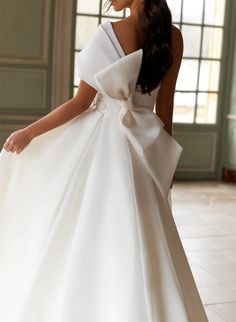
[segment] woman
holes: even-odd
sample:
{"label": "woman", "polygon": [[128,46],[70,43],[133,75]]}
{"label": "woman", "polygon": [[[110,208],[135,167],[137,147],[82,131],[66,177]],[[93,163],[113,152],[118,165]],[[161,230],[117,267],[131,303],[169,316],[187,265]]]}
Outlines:
{"label": "woman", "polygon": [[[11,135],[4,144],[0,160],[0,286],[0,319],[6,322],[179,322],[207,322],[207,318],[180,240],[167,199],[173,177],[182,148],[171,136],[173,101],[175,85],[182,57],[183,43],[180,31],[172,25],[171,15],[165,0],[116,0],[111,3],[116,11],[129,7],[132,15],[115,23],[107,21],[100,24],[87,46],[79,53],[78,70],[81,79],[76,96],[37,121]],[[156,101],[156,114],[152,111]]]}

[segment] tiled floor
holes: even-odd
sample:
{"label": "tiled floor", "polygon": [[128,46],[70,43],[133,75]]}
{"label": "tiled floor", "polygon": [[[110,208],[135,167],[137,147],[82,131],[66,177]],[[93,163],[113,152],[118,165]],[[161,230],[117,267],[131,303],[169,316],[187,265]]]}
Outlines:
{"label": "tiled floor", "polygon": [[176,181],[173,186],[171,193],[172,199],[172,209],[175,221],[195,279],[210,322],[236,322],[236,184],[230,184],[223,181],[197,181],[193,182],[185,181]]}

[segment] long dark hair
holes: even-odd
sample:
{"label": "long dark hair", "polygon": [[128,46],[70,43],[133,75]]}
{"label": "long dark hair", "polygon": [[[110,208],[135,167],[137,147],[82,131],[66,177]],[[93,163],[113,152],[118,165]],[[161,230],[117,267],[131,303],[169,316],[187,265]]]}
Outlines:
{"label": "long dark hair", "polygon": [[[159,85],[161,80],[173,62],[173,58],[171,46],[172,24],[172,17],[171,12],[167,4],[166,0],[144,0],[142,10],[139,14],[141,27],[142,28],[145,42],[143,45],[143,57],[140,71],[137,82],[140,85],[142,94],[149,93]],[[112,0],[107,0],[104,6],[109,5],[108,10],[112,4]]]}

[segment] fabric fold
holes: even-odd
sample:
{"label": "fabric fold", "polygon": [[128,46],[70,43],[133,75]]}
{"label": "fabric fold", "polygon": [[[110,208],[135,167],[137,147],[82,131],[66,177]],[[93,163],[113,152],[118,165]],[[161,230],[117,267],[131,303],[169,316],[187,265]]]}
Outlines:
{"label": "fabric fold", "polygon": [[108,110],[113,109],[116,104],[119,108],[117,115],[117,119],[120,123],[123,130],[128,139],[133,146],[140,157],[143,161],[148,171],[161,191],[164,198],[167,200],[171,182],[173,177],[183,148],[178,144],[176,140],[165,131],[163,121],[147,106],[141,105],[134,102],[133,98],[137,92],[136,85],[142,62],[143,50],[141,49],[123,57],[117,61],[97,72],[94,76],[97,87],[99,91],[105,98],[98,103],[102,104],[106,103]]}

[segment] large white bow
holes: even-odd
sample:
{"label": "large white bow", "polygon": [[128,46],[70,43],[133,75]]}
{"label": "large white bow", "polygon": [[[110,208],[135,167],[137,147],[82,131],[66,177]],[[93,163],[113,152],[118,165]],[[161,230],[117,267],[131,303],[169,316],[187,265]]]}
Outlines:
{"label": "large white bow", "polygon": [[113,108],[115,101],[119,107],[118,118],[127,137],[132,144],[138,154],[140,155],[145,167],[152,177],[155,183],[158,185],[163,196],[167,202],[168,193],[173,176],[181,153],[183,148],[174,138],[165,131],[163,121],[147,106],[143,106],[137,102],[137,96],[134,104],[133,99],[136,84],[141,65],[143,52],[142,48],[118,60],[95,73],[94,78],[96,86],[101,93],[104,99],[108,104],[107,109]]}
{"label": "large white bow", "polygon": [[121,121],[122,127],[126,135],[131,142],[138,153],[143,155],[146,148],[150,146],[157,138],[159,136],[160,132],[164,125],[160,118],[149,108],[138,104],[134,104],[132,97],[135,90],[137,80],[141,65],[143,50],[140,49],[118,60],[104,68],[94,75],[98,87],[107,100],[112,99],[113,105],[115,102],[120,105],[119,120]]}

